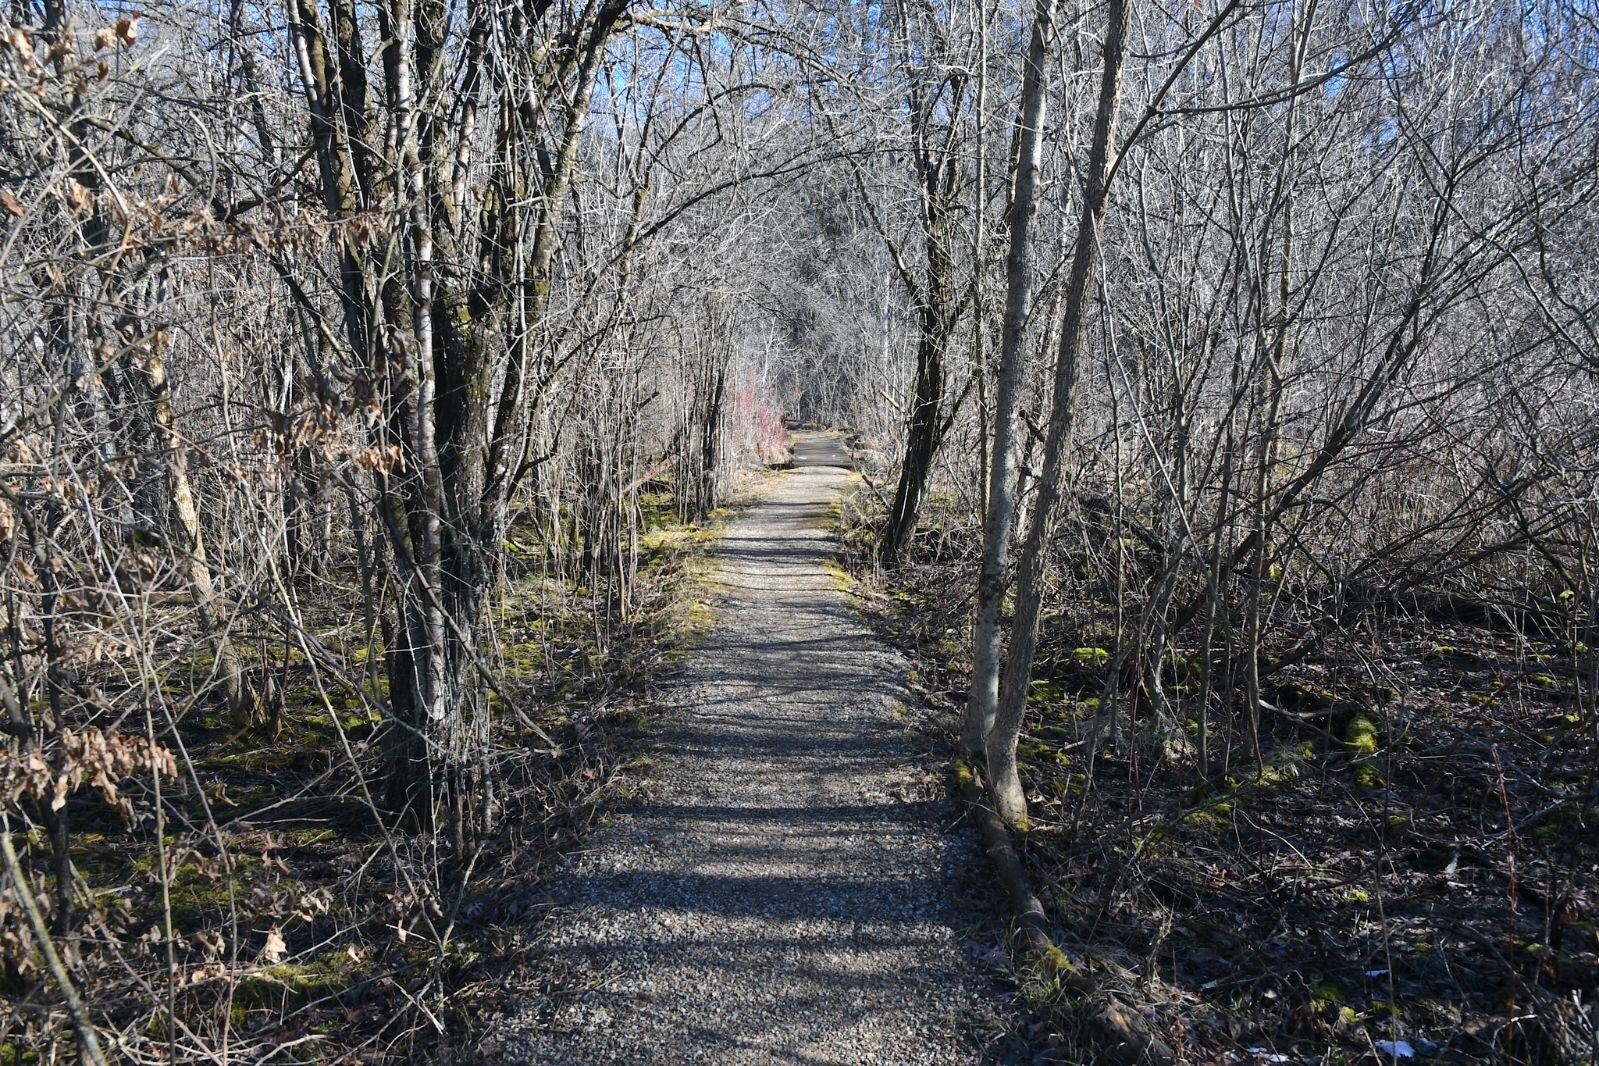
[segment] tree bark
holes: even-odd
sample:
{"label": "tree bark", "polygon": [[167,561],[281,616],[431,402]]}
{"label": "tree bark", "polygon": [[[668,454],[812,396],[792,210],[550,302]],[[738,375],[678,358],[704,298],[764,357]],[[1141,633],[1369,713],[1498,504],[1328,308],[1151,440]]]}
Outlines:
{"label": "tree bark", "polygon": [[962,730],[962,744],[968,752],[980,753],[997,711],[1001,644],[999,623],[1009,557],[1011,526],[1017,500],[1015,427],[1023,373],[1026,330],[1030,309],[1031,285],[1030,227],[1033,219],[1047,101],[1046,56],[1052,36],[1053,0],[1037,0],[1033,26],[1025,59],[1013,186],[1008,220],[1009,240],[1006,262],[1006,297],[996,389],[993,444],[990,450],[982,564],[977,587],[973,677]]}
{"label": "tree bark", "polygon": [[1086,306],[1089,278],[1098,257],[1098,229],[1104,217],[1107,199],[1106,179],[1116,131],[1130,0],[1110,0],[1101,79],[1089,160],[1084,180],[1082,211],[1067,282],[1063,325],[1053,387],[1053,399],[1036,499],[1018,563],[1017,598],[996,718],[985,743],[990,783],[999,813],[1012,825],[1026,824],[1026,802],[1016,768],[1016,747],[1028,697],[1041,603],[1044,552],[1060,496],[1063,461],[1073,428],[1076,384],[1080,354],[1086,332]]}

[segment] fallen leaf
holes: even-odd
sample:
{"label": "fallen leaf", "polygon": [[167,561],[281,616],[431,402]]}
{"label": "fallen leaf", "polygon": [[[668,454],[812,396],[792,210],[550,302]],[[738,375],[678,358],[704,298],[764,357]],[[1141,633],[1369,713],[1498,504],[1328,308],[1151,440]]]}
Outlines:
{"label": "fallen leaf", "polygon": [[268,934],[265,945],[261,953],[261,958],[270,964],[277,964],[287,957],[287,946],[279,928],[274,926]]}

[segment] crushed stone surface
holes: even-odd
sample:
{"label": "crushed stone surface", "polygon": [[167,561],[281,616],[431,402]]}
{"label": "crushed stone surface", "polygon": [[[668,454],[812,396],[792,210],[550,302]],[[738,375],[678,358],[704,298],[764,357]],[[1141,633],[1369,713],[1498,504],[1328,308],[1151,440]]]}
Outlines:
{"label": "crushed stone surface", "polygon": [[799,434],[794,467],[731,525],[718,546],[717,623],[673,689],[671,710],[659,731],[658,771],[646,798],[628,807],[567,862],[552,888],[555,910],[547,922],[547,957],[559,961],[569,993],[537,1014],[506,1020],[486,1046],[491,1061],[552,1064],[647,1063],[945,1064],[983,1062],[972,1020],[984,1014],[982,981],[962,951],[963,932],[981,922],[958,874],[976,862],[975,845],[951,806],[918,784],[917,744],[905,721],[904,661],[872,635],[826,565],[834,550],[826,523],[848,477],[848,462],[835,435]]}

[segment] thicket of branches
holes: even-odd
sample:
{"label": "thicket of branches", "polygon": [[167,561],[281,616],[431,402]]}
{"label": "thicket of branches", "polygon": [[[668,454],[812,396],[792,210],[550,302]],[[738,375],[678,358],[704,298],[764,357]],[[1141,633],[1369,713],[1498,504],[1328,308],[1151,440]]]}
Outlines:
{"label": "thicket of branches", "polygon": [[[529,759],[560,762],[562,742],[509,686],[502,620],[534,577],[559,595],[601,656],[640,614],[652,522],[705,520],[725,500],[739,466],[783,459],[783,414],[861,431],[886,563],[925,557],[953,539],[972,552],[976,662],[965,733],[1008,820],[1027,819],[1014,759],[1041,618],[1069,600],[1107,606],[1114,664],[1104,732],[1225,774],[1239,742],[1257,749],[1269,673],[1310,652],[1355,607],[1423,602],[1500,613],[1592,646],[1597,498],[1599,29],[1583,4],[1142,3],[645,5],[633,1],[178,3],[135,10],[18,0],[0,36],[0,543],[4,551],[5,885],[0,921],[12,1047],[74,1040],[88,1058],[249,1055],[231,990],[288,950],[275,919],[182,929],[170,901],[188,863],[235,869],[217,813],[224,764],[190,758],[190,742],[246,747],[325,710],[325,776],[367,810],[397,926],[445,953],[479,854],[504,838]],[[113,836],[154,850],[138,893],[116,896],[129,875],[93,867],[84,846]],[[316,922],[327,901],[294,901],[296,946],[334,942]]]}
{"label": "thicket of branches", "polygon": [[[786,137],[778,84],[710,12],[652,12],[627,4],[292,3],[115,8],[13,5],[0,48],[0,328],[4,360],[0,539],[4,544],[5,890],[0,916],[9,1015],[0,1044],[19,1055],[71,1039],[88,1060],[252,1057],[274,1044],[402,1050],[409,1021],[447,1009],[438,975],[478,861],[539,812],[518,790],[565,758],[545,706],[527,705],[505,629],[507,610],[538,632],[543,674],[612,670],[605,656],[654,594],[639,578],[651,531],[668,517],[703,522],[723,504],[739,467],[784,459],[786,434],[766,355],[784,343],[756,308],[742,259],[768,212],[760,190],[805,165],[814,145]],[[237,766],[271,744],[312,753],[321,770],[268,783],[251,807],[270,812],[298,796],[334,796],[365,809],[359,835],[387,913],[353,914],[289,876],[254,894],[238,855]],[[325,970],[334,944],[361,984],[375,981],[360,954],[395,933],[429,947],[381,975],[432,997],[361,1033],[260,1031],[315,994],[293,973],[246,1004],[241,980],[305,952]],[[341,880],[336,890],[369,907],[373,889]],[[585,635],[578,649],[560,648],[557,630]],[[196,901],[196,878],[226,898]],[[134,845],[101,862],[96,846]]]}
{"label": "thicket of branches", "polygon": [[[1083,7],[1045,3],[995,19],[979,9],[903,5],[852,28],[850,62],[874,75],[815,83],[819,114],[882,150],[855,154],[825,176],[854,211],[825,215],[820,228],[865,303],[874,271],[890,332],[857,353],[886,384],[877,410],[860,421],[874,450],[881,556],[892,565],[911,540],[984,545],[976,603],[978,664],[968,742],[1001,763],[1032,674],[1032,642],[1046,598],[1113,604],[1132,718],[1169,739],[1174,718],[1166,681],[1174,649],[1200,646],[1221,677],[1201,703],[1245,689],[1245,714],[1258,717],[1262,635],[1283,620],[1311,641],[1359,606],[1429,604],[1517,614],[1521,624],[1580,638],[1591,617],[1599,358],[1594,319],[1596,25],[1573,5],[1223,5],[1170,11],[1131,3]],[[937,528],[915,530],[928,492],[946,494]],[[996,704],[1010,728],[989,731]]]}
{"label": "thicket of branches", "polygon": [[[1060,4],[1042,0],[1013,20],[907,6],[872,56],[896,77],[901,104],[877,135],[893,149],[851,168],[867,231],[876,233],[903,297],[898,433],[879,431],[864,512],[931,667],[957,675],[960,736],[992,807],[1015,829],[1043,829],[1027,848],[1059,906],[1049,916],[1083,947],[1147,953],[1127,994],[1180,986],[1184,948],[1283,937],[1246,968],[1274,999],[1183,1016],[1194,1025],[1308,1054],[1307,1038],[1351,1045],[1350,1024],[1295,987],[1388,947],[1392,927],[1423,928],[1459,973],[1414,975],[1460,1011],[1499,1016],[1449,1051],[1515,1061],[1585,1061],[1593,1039],[1592,943],[1566,943],[1560,961],[1523,967],[1517,957],[1592,909],[1584,880],[1599,780],[1599,660],[1592,654],[1599,497],[1599,336],[1594,333],[1599,26],[1579,4]],[[1384,915],[1324,937],[1329,891],[1309,877],[1292,888],[1313,905],[1239,904],[1297,863],[1321,873],[1369,847],[1373,883],[1395,892],[1468,854],[1493,876],[1425,917]],[[1509,953],[1474,956],[1473,905],[1499,907],[1509,878]],[[1437,809],[1438,774],[1495,786],[1495,806]],[[1431,828],[1398,834],[1403,848],[1328,827],[1384,816],[1406,826],[1426,809]],[[1472,673],[1437,665],[1460,626],[1478,633]],[[1387,1035],[1441,1018],[1391,1003],[1372,1007]],[[1500,699],[1516,662],[1543,664],[1536,698]],[[1518,861],[1549,885],[1534,915],[1517,911]],[[1228,831],[1187,854],[1171,840],[1209,825]],[[1216,1008],[1215,981],[1171,994]],[[1230,908],[1243,909],[1239,936],[1213,933]],[[1251,866],[1235,891],[1222,887],[1235,863]],[[1528,857],[1517,835],[1542,826]]]}

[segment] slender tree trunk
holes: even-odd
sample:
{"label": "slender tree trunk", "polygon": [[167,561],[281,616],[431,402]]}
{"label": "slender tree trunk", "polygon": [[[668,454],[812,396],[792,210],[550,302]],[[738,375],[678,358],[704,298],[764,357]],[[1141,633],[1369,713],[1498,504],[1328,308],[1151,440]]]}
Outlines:
{"label": "slender tree trunk", "polygon": [[168,380],[161,349],[167,342],[164,334],[157,333],[144,339],[138,367],[148,399],[150,422],[163,450],[163,462],[170,499],[170,517],[176,533],[182,538],[182,562],[193,602],[214,645],[217,672],[227,706],[241,726],[256,724],[258,709],[244,681],[240,659],[227,632],[229,620],[224,606],[215,589],[208,563],[202,529],[188,473],[188,447],[175,425]]}
{"label": "slender tree trunk", "polygon": [[1090,155],[1084,182],[1082,212],[1068,277],[1062,331],[1053,389],[1053,406],[1047,430],[1037,498],[1019,558],[1016,607],[995,722],[985,742],[990,779],[998,812],[1012,825],[1026,824],[1026,802],[1016,768],[1016,747],[1028,697],[1041,600],[1045,550],[1060,490],[1064,455],[1072,432],[1078,363],[1086,331],[1085,309],[1089,279],[1098,255],[1098,229],[1104,217],[1107,197],[1105,182],[1115,138],[1130,0],[1110,0],[1102,73]]}
{"label": "slender tree trunk", "polygon": [[1033,26],[1025,61],[1014,177],[1009,215],[1009,245],[1006,262],[1006,299],[996,389],[993,444],[989,457],[983,555],[977,590],[973,677],[962,732],[962,743],[969,752],[979,753],[994,721],[998,703],[1001,642],[999,624],[1009,557],[1011,525],[1016,505],[1016,426],[1031,295],[1031,230],[1047,105],[1046,57],[1052,35],[1053,0],[1037,0]]}
{"label": "slender tree trunk", "polygon": [[924,309],[922,317],[924,321],[919,339],[917,376],[906,446],[899,479],[882,543],[882,557],[890,565],[896,562],[916,527],[940,439],[944,392],[944,351],[946,337],[933,309]]}
{"label": "slender tree trunk", "polygon": [[[952,219],[957,203],[958,160],[952,147],[956,125],[952,117],[940,135],[936,134],[931,101],[918,87],[908,97],[914,136],[926,264],[926,286],[916,285],[895,252],[896,265],[917,302],[918,325],[917,370],[904,455],[897,487],[880,544],[880,554],[886,565],[895,565],[916,528],[936,456],[945,432],[945,353],[960,316],[955,289],[955,266],[950,245]],[[958,77],[952,92],[959,93]]]}
{"label": "slender tree trunk", "polygon": [[[1272,287],[1263,276],[1259,285],[1260,329],[1264,375],[1260,380],[1257,402],[1262,412],[1252,508],[1252,522],[1255,544],[1251,558],[1246,620],[1245,678],[1250,746],[1257,765],[1264,765],[1260,731],[1263,695],[1261,685],[1260,660],[1265,640],[1264,594],[1269,577],[1273,518],[1270,508],[1270,493],[1281,430],[1292,284],[1293,228],[1293,192],[1289,178],[1289,167],[1295,141],[1298,98],[1288,100],[1284,122],[1285,152],[1276,176],[1268,221],[1277,220],[1282,235],[1275,274],[1276,306],[1272,305]],[[1303,67],[1304,41],[1299,26],[1295,26],[1291,77],[1297,81]]]}
{"label": "slender tree trunk", "polygon": [[723,413],[726,379],[726,364],[718,359],[701,429],[699,484],[696,505],[696,520],[704,522],[718,505],[717,482],[718,478],[719,444],[723,429]]}

